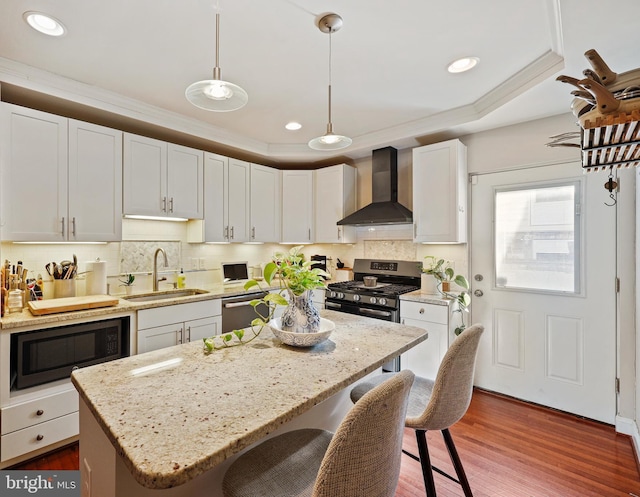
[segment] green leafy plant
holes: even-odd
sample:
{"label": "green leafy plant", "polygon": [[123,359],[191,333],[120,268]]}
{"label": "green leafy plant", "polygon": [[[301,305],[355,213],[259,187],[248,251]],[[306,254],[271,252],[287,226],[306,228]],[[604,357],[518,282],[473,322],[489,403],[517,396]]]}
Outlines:
{"label": "green leafy plant", "polygon": [[[462,275],[456,274],[450,261],[432,256],[426,256],[423,266],[423,272],[431,275],[438,280],[438,289],[443,296],[454,301],[454,307],[452,312],[460,314],[460,318],[461,324],[455,328],[454,333],[458,336],[466,327],[464,315],[469,312],[468,307],[471,303],[471,299],[469,291],[470,286],[468,280]],[[464,290],[458,293],[443,289],[442,282],[453,283]]]}
{"label": "green leafy plant", "polygon": [[135,279],[135,275],[128,273],[124,275],[124,279],[120,279],[121,285],[119,286],[132,286],[134,283]]}
{"label": "green leafy plant", "polygon": [[[284,297],[285,293],[290,293],[296,296],[302,295],[305,291],[320,288],[326,288],[324,278],[330,276],[324,270],[312,267],[316,262],[306,261],[304,256],[301,252],[302,246],[295,246],[288,252],[279,252],[274,255],[273,260],[266,264],[263,272],[265,284],[268,290],[278,282],[279,291],[274,293],[270,292],[264,297],[250,302],[258,316],[252,321],[249,329],[251,336],[247,339],[245,330],[236,330],[223,334],[203,339],[205,352],[209,353],[215,350],[249,343],[257,337],[273,317],[278,306],[287,306],[290,302]],[[245,282],[244,290],[250,290],[255,287],[264,290],[259,281],[252,279]],[[260,310],[267,308],[266,312]]]}

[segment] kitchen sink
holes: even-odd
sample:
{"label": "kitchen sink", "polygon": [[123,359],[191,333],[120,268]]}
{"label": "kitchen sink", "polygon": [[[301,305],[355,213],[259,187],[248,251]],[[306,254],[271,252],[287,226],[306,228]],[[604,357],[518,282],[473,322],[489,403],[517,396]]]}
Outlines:
{"label": "kitchen sink", "polygon": [[123,299],[132,302],[148,302],[162,300],[206,294],[210,292],[198,289],[181,289],[179,290],[174,290],[164,291],[126,296],[120,297]]}

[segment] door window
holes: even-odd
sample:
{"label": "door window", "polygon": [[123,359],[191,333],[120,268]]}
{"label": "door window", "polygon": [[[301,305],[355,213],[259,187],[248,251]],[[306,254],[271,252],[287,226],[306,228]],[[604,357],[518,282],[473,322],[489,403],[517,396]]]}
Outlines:
{"label": "door window", "polygon": [[494,236],[495,258],[495,288],[544,292],[580,294],[580,286],[580,181],[567,183],[557,183],[532,187],[500,189],[495,190]]}

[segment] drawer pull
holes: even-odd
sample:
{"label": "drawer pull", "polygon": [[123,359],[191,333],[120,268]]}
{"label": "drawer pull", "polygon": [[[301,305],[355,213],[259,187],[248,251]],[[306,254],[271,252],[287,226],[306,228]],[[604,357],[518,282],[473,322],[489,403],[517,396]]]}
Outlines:
{"label": "drawer pull", "polygon": [[420,314],[424,314],[425,310],[424,308],[420,308],[419,313]]}
{"label": "drawer pull", "polygon": [[44,438],[45,437],[41,434],[39,434],[36,436],[36,440],[38,441],[42,441]]}
{"label": "drawer pull", "polygon": [[38,416],[42,416],[44,414],[44,410],[40,409],[39,408],[36,412],[37,417]]}

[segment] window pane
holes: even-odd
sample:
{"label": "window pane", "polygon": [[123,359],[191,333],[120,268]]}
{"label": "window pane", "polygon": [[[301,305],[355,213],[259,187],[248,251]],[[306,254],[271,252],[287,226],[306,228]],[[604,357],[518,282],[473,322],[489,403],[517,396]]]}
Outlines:
{"label": "window pane", "polygon": [[496,286],[500,288],[510,288],[579,293],[579,229],[575,208],[578,203],[578,183],[548,186],[531,189],[497,190],[495,198],[495,252]]}

